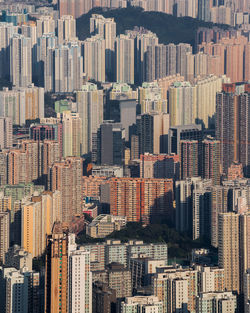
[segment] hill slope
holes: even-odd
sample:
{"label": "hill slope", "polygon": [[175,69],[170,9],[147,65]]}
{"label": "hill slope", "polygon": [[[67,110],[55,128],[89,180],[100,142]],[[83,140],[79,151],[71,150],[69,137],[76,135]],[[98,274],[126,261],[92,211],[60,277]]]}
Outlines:
{"label": "hill slope", "polygon": [[[89,33],[89,20],[92,14],[100,14],[107,18],[113,16],[117,25],[117,33],[118,35],[125,32],[125,30],[132,29],[136,26],[141,26],[157,34],[159,38],[160,43],[168,44],[169,43],[173,43],[177,44],[181,42],[185,43],[189,43],[194,46],[195,42],[195,36],[196,30],[200,27],[206,27],[210,28],[217,24],[208,23],[188,17],[179,18],[160,12],[145,12],[140,8],[130,7],[125,9],[107,10],[100,8],[95,8],[86,14],[77,19],[77,35],[81,41],[90,36]],[[216,25],[224,29],[230,28],[226,25]]]}

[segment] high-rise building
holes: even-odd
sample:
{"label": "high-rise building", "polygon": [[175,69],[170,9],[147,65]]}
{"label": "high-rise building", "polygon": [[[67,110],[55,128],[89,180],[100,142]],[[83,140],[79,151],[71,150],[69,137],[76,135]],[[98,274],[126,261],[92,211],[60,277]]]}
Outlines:
{"label": "high-rise building", "polygon": [[50,168],[49,183],[49,187],[51,191],[59,190],[61,192],[62,206],[62,216],[63,222],[70,222],[75,214],[80,214],[82,206],[82,176],[83,172],[82,165],[82,159],[77,157],[68,157],[60,162],[58,162],[53,164]]}
{"label": "high-rise building", "polygon": [[9,52],[11,39],[13,35],[18,33],[18,26],[14,26],[13,23],[0,22],[0,49],[1,53],[0,62],[0,77],[2,78],[9,79],[10,77],[10,54]]}
{"label": "high-rise building", "polygon": [[240,242],[239,223],[239,215],[232,212],[228,213],[223,213],[219,214],[218,225],[218,246],[219,266],[225,269],[225,288],[229,291],[240,291],[240,251],[239,246]]}
{"label": "high-rise building", "polygon": [[0,117],[11,117],[13,125],[24,125],[27,119],[31,119],[30,120],[44,117],[44,89],[42,88],[36,87],[32,84],[31,84],[23,88],[14,88],[11,90],[5,87],[3,91],[0,91]]}
{"label": "high-rise building", "polygon": [[116,73],[116,81],[119,83],[127,83],[134,84],[134,40],[132,39],[127,35],[121,35],[115,39],[115,61],[116,67],[115,65]]}
{"label": "high-rise building", "polygon": [[201,125],[192,124],[192,125],[179,126],[171,127],[169,128],[168,137],[168,153],[170,154],[174,153],[179,155],[180,153],[180,141],[183,140],[198,140],[198,142],[201,142],[203,136],[202,127]]}
{"label": "high-rise building", "polygon": [[115,62],[114,53],[115,49],[114,46],[116,35],[116,24],[114,20],[114,18],[105,18],[101,15],[96,14],[92,14],[92,16],[90,19],[90,34],[93,35],[98,35],[102,37],[105,41],[105,71],[108,77],[109,81],[111,81],[114,76],[114,60]]}
{"label": "high-rise building", "polygon": [[183,232],[187,232],[195,239],[199,238],[200,236],[204,235],[210,238],[210,213],[211,209],[210,207],[211,189],[210,189],[212,182],[211,180],[203,180],[199,177],[192,177],[185,180],[179,181],[176,182],[176,230]]}
{"label": "high-rise building", "polygon": [[210,137],[209,137],[202,141],[202,177],[206,179],[212,179],[214,185],[219,185],[220,183],[221,166],[220,163],[220,141],[214,139]]}
{"label": "high-rise building", "polygon": [[61,16],[60,19],[57,20],[57,30],[58,44],[63,44],[69,41],[73,41],[76,40],[76,20],[70,15],[63,15],[65,16]]}
{"label": "high-rise building", "polygon": [[92,150],[93,140],[96,145],[96,138],[98,129],[103,121],[103,90],[98,90],[97,85],[91,83],[87,83],[82,86],[81,90],[76,92],[77,111],[79,114],[79,116],[82,120],[83,127],[82,128],[82,154],[89,154]]}
{"label": "high-rise building", "polygon": [[58,221],[62,220],[61,203],[61,197],[60,192],[56,192],[52,193],[45,192],[38,196],[32,196],[31,201],[27,201],[22,204],[21,229],[21,236],[22,238],[21,243],[23,248],[30,253],[31,253],[32,257],[40,257],[45,250],[46,246],[46,237],[51,234],[53,224],[57,219]]}
{"label": "high-rise building", "polygon": [[30,271],[25,267],[20,270],[12,267],[6,268],[1,268],[1,279],[0,284],[2,292],[0,299],[0,308],[1,312],[21,312],[25,313],[32,312],[39,312],[38,310],[41,306],[39,295],[39,272]]}
{"label": "high-rise building", "polygon": [[55,35],[55,21],[52,16],[46,15],[42,15],[36,20],[37,30],[37,38],[39,38],[43,36],[43,34],[50,34],[54,33]]}
{"label": "high-rise building", "polygon": [[81,137],[82,129],[82,121],[80,117],[79,118],[79,113],[73,113],[69,111],[64,111],[62,114],[63,136],[63,157],[72,156],[77,156],[77,157],[81,156],[82,152],[82,135]]}
{"label": "high-rise building", "polygon": [[104,121],[104,123],[100,125],[97,135],[97,163],[104,165],[122,165],[124,159],[125,137],[125,130],[120,123],[114,123],[111,121]]}
{"label": "high-rise building", "polygon": [[0,150],[5,149],[12,148],[13,144],[13,128],[12,119],[9,117],[0,117]]}
{"label": "high-rise building", "polygon": [[139,86],[138,93],[138,97],[139,103],[141,107],[141,114],[154,112],[159,113],[161,112],[166,113],[168,112],[167,103],[167,99],[164,99],[163,95],[162,94],[162,90],[159,86],[157,82],[153,82],[149,83],[144,82],[140,88]]}
{"label": "high-rise building", "polygon": [[105,71],[106,66],[105,65],[105,41],[100,35],[96,35],[86,39],[83,43],[83,47],[84,67],[84,73],[86,74],[87,80],[93,79],[93,80],[101,82],[105,82],[106,78]]}
{"label": "high-rise building", "polygon": [[179,178],[179,156],[174,154],[173,155],[163,154],[154,155],[154,154],[145,153],[145,154],[140,156],[140,177],[143,178],[168,178],[175,179],[175,180]]}
{"label": "high-rise building", "polygon": [[218,313],[226,312],[230,313],[234,313],[237,309],[237,296],[231,292],[227,291],[222,291],[224,292],[208,292],[200,293],[198,297],[197,295],[196,302],[196,311],[194,311],[198,313],[202,313],[209,312],[213,307],[213,312]]}
{"label": "high-rise building", "polygon": [[115,290],[110,288],[107,283],[98,282],[94,282],[96,283],[93,283],[93,298],[92,300],[93,306],[92,308],[94,312],[105,313],[112,313],[115,309],[117,300],[116,299],[116,292]]}
{"label": "high-rise building", "polygon": [[81,49],[77,42],[68,42],[68,44],[58,46],[54,49],[48,49],[45,64],[45,69],[44,73],[45,77],[45,91],[61,92],[62,93],[68,92],[72,92],[80,89],[82,85],[83,72],[83,58],[81,55]]}
{"label": "high-rise building", "polygon": [[0,261],[4,263],[5,257],[5,253],[8,251],[9,247],[10,226],[9,216],[9,212],[1,212],[0,210]]}
{"label": "high-rise building", "polygon": [[133,297],[127,297],[126,296],[125,301],[121,302],[121,312],[126,313],[133,311],[143,311],[147,312],[148,311],[160,313],[163,312],[163,306],[162,302],[159,301],[157,297],[153,296],[135,296]]}
{"label": "high-rise building", "polygon": [[31,38],[24,37],[24,36],[19,34],[15,34],[11,39],[10,46],[10,80],[14,86],[21,87],[26,87],[32,83],[32,51]]}
{"label": "high-rise building", "polygon": [[181,179],[185,179],[188,177],[197,177],[199,174],[199,159],[200,155],[199,150],[199,142],[196,140],[180,140],[180,175]]}
{"label": "high-rise building", "polygon": [[92,274],[90,271],[90,253],[83,248],[77,249],[75,242],[75,237],[73,234],[69,234],[68,229],[63,228],[62,223],[56,222],[53,227],[52,234],[47,239],[46,263],[45,282],[45,312],[52,313],[56,313],[60,312],[64,313],[68,312],[72,313],[81,312],[92,313]]}
{"label": "high-rise building", "polygon": [[150,82],[167,76],[167,66],[166,45],[161,44],[158,44],[154,45],[149,45],[147,46],[147,50],[145,54],[145,76],[144,80]]}
{"label": "high-rise building", "polygon": [[45,313],[64,313],[68,312],[68,267],[69,269],[68,259],[69,241],[67,233],[63,231],[61,223],[56,222],[53,227],[52,233],[47,239],[46,261],[45,276]]}
{"label": "high-rise building", "polygon": [[167,151],[167,137],[169,129],[169,114],[165,113],[158,113],[152,112],[154,113],[146,113],[141,115],[137,117],[137,134],[139,137],[139,150],[140,154],[149,153],[156,154],[163,153]]}
{"label": "high-rise building", "polygon": [[72,313],[81,312],[88,313],[92,313],[92,273],[90,270],[90,253],[83,248],[79,248],[81,249],[70,251],[72,249],[69,249],[69,260],[68,280],[69,292],[68,296],[69,300],[69,310],[68,312]]}
{"label": "high-rise building", "polygon": [[[52,74],[51,74],[53,70],[52,63],[49,63],[45,64],[48,52],[48,48],[50,52],[54,50],[57,44],[58,40],[54,32],[44,32],[43,35],[42,35],[37,38],[36,53],[36,58],[35,56],[36,63],[33,75],[34,80],[38,86],[45,87],[45,82],[50,85],[49,79],[52,79]],[[46,69],[46,74],[45,72]]]}
{"label": "high-rise building", "polygon": [[150,179],[128,178],[111,178],[109,181],[110,209],[111,215],[126,216],[128,221],[128,222],[132,221],[149,223],[150,220],[159,218],[163,216],[168,216],[169,219],[173,220],[173,193],[173,183],[172,179]]}
{"label": "high-rise building", "polygon": [[245,176],[249,176],[249,157],[250,149],[248,144],[249,140],[247,128],[249,124],[249,108],[250,102],[249,85],[238,86],[234,84],[225,84],[223,88],[223,92],[217,94],[216,119],[216,138],[221,141],[220,150],[220,154],[223,173],[227,174],[228,169],[235,160],[242,163]]}

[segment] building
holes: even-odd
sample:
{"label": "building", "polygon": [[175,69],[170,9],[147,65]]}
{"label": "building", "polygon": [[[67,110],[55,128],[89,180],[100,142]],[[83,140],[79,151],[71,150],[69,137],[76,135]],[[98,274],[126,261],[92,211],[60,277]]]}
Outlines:
{"label": "building", "polygon": [[212,138],[206,138],[206,139],[202,141],[202,177],[206,179],[212,179],[214,185],[219,185],[220,183],[221,170],[220,159],[220,141],[216,140]]}
{"label": "building", "polygon": [[132,39],[127,35],[125,35],[121,34],[120,36],[116,38],[115,43],[115,67],[116,73],[115,77],[117,82],[120,83],[125,83],[134,84],[134,40]]}
{"label": "building", "polygon": [[46,248],[46,239],[51,233],[53,224],[57,219],[58,221],[62,220],[61,205],[61,201],[60,196],[57,191],[55,194],[45,192],[38,196],[33,196],[30,201],[24,201],[22,205],[21,214],[21,244],[25,251],[31,253],[32,257],[38,257],[42,255]]}
{"label": "building", "polygon": [[160,218],[164,216],[172,220],[173,218],[173,181],[170,179],[122,178],[112,178],[109,180],[110,214],[118,216],[126,216],[128,222],[140,222],[149,223],[150,220]]}
{"label": "building", "polygon": [[248,117],[249,105],[249,85],[242,85],[241,87],[235,84],[225,84],[223,87],[223,92],[217,94],[216,121],[216,139],[220,140],[221,143],[220,150],[221,163],[223,168],[223,173],[227,174],[228,169],[234,161],[242,163],[244,172],[247,177],[249,176],[249,151],[247,127],[249,123]]}
{"label": "building", "polygon": [[92,313],[92,273],[90,270],[90,253],[84,250],[84,248],[80,248],[79,250],[75,250],[75,248],[72,252],[69,246],[69,261],[68,259],[69,264],[68,275],[68,286],[69,290],[68,297],[69,308],[68,312],[79,312]]}
{"label": "building", "polygon": [[30,84],[25,87],[14,88],[10,91],[8,88],[4,88],[3,91],[0,91],[0,117],[11,117],[13,125],[24,125],[27,120],[33,120],[39,118],[44,118],[44,89],[42,88],[36,87],[32,84]]}
{"label": "building", "polygon": [[107,283],[98,282],[94,282],[93,285],[93,290],[92,307],[94,312],[101,313],[112,313],[116,308],[116,291],[110,288],[109,287]]}
{"label": "building", "polygon": [[76,34],[76,20],[70,15],[63,15],[65,16],[61,16],[57,21],[57,30],[58,44],[60,45],[65,43],[66,42],[70,41],[74,41],[77,39]]}
{"label": "building", "polygon": [[48,92],[63,93],[72,92],[80,89],[82,85],[83,73],[83,58],[81,54],[81,48],[77,42],[73,42],[71,41],[64,45],[57,46],[53,49],[48,49],[46,58],[45,63],[44,77],[45,85],[45,91]]}
{"label": "building", "polygon": [[123,128],[121,123],[114,123],[111,121],[104,121],[104,123],[100,125],[100,127],[97,133],[97,163],[103,165],[122,165],[124,159],[125,137],[125,129]]}
{"label": "building", "polygon": [[180,140],[180,144],[179,142],[180,148],[180,177],[181,179],[185,179],[188,177],[197,177],[199,174],[199,156],[200,158],[199,144],[198,140]]}
{"label": "building", "polygon": [[17,245],[13,245],[15,246],[10,247],[8,251],[5,254],[5,266],[8,267],[13,267],[19,270],[25,267],[26,269],[27,267],[28,271],[32,271],[32,257],[31,253],[28,252],[24,250],[24,249]]}
{"label": "building", "polygon": [[12,148],[13,144],[13,126],[11,117],[0,117],[0,150]]}
{"label": "building", "polygon": [[45,276],[45,313],[57,313],[59,312],[66,313],[68,310],[68,255],[69,243],[68,236],[63,230],[61,224],[57,222],[53,227],[52,233],[47,239],[46,261]]}
{"label": "building", "polygon": [[105,71],[108,77],[110,82],[114,76],[114,63],[115,65],[114,52],[115,48],[114,47],[116,35],[116,24],[114,20],[114,18],[105,18],[101,15],[96,14],[92,14],[92,16],[90,19],[90,34],[93,35],[98,35],[102,37],[105,41]]}
{"label": "building", "polygon": [[212,311],[213,312],[220,313],[225,312],[234,313],[237,309],[237,299],[236,295],[231,292],[227,291],[223,291],[225,292],[207,292],[199,294],[199,295],[196,299],[196,312],[199,313],[203,313]]}
{"label": "building", "polygon": [[[113,262],[106,266],[106,270],[102,273],[98,273],[97,276],[104,280],[103,283],[107,282],[109,287],[110,288],[114,290],[115,290],[117,299],[118,298],[122,298],[131,296],[132,294],[131,274],[129,270],[125,268],[123,264]],[[93,275],[93,281],[95,281],[95,275]]]}
{"label": "building", "polygon": [[82,120],[83,125],[82,130],[82,146],[83,144],[82,153],[87,154],[93,151],[92,147],[94,142],[96,145],[96,138],[98,129],[103,121],[103,90],[98,90],[97,85],[90,83],[85,83],[79,91],[76,92],[77,111],[79,114],[79,116]]}
{"label": "building", "polygon": [[5,253],[8,251],[10,242],[9,238],[10,234],[10,229],[9,212],[0,212],[0,261],[3,262],[5,261]]}
{"label": "building", "polygon": [[203,135],[202,129],[201,125],[192,124],[192,125],[179,126],[171,127],[169,128],[168,139],[168,152],[169,154],[174,153],[179,155],[180,153],[180,140],[198,140],[198,142],[201,142]]}
{"label": "building", "polygon": [[219,214],[218,223],[218,246],[219,266],[225,269],[225,288],[229,291],[240,291],[240,246],[239,219],[239,215],[231,212],[229,213],[225,213]]}
{"label": "building", "polygon": [[10,267],[8,268],[1,268],[1,278],[0,282],[2,293],[0,299],[0,306],[1,312],[7,313],[10,312],[22,312],[26,313],[31,312],[38,312],[37,308],[41,306],[39,299],[39,295],[38,291],[39,287],[39,272],[29,271],[25,267],[20,270]]}
{"label": "building", "polygon": [[82,159],[75,157],[68,157],[60,162],[55,163],[50,167],[49,182],[49,187],[51,191],[57,190],[61,192],[62,210],[62,218],[63,222],[71,222],[73,215],[81,214],[82,210],[82,172],[83,174],[82,165]]}
{"label": "building", "polygon": [[31,38],[24,37],[24,36],[19,34],[15,34],[11,39],[10,44],[10,80],[14,86],[19,87],[26,87],[32,83],[32,51]]}
{"label": "building", "polygon": [[86,234],[91,237],[94,238],[104,238],[113,232],[121,230],[122,228],[126,226],[126,217],[101,214],[96,217],[91,223],[86,226]]}
{"label": "building", "polygon": [[206,188],[211,186],[211,180],[203,180],[199,177],[194,177],[190,178],[186,178],[186,180],[178,181],[176,183],[176,230],[183,232],[187,232],[194,237],[198,238],[201,233],[208,235],[203,227],[209,227],[209,222],[208,215],[211,209],[207,207],[211,203],[205,198],[203,199],[202,195],[206,194]]}
{"label": "building", "polygon": [[153,296],[135,296],[133,297],[127,297],[126,296],[125,301],[121,302],[121,313],[136,312],[140,312],[140,311],[144,312],[148,312],[163,313],[163,306],[162,302],[159,301],[157,297]]}
{"label": "building", "polygon": [[0,77],[2,78],[9,79],[10,77],[10,56],[8,52],[8,48],[10,44],[10,41],[13,36],[13,35],[18,33],[18,26],[14,26],[13,23],[1,22],[0,25],[0,34],[1,32],[0,39],[0,48],[2,52],[1,56],[0,67]]}
{"label": "building", "polygon": [[106,70],[105,61],[105,41],[100,35],[96,35],[86,39],[83,43],[83,47],[84,67],[84,73],[86,74],[87,80],[88,80],[92,79],[96,81],[105,82],[106,80],[106,75],[105,68]]}
{"label": "building", "polygon": [[165,178],[178,179],[179,177],[179,156],[174,154],[173,155],[163,154],[154,154],[145,153],[145,154],[140,156],[140,177],[143,178]]}
{"label": "building", "polygon": [[137,127],[137,134],[139,137],[139,154],[149,153],[154,154],[166,153],[167,148],[169,125],[169,114],[165,113],[147,113],[138,116],[136,121]]}
{"label": "building", "polygon": [[79,113],[73,113],[69,111],[66,111],[62,113],[62,117],[63,137],[63,157],[73,156],[80,157],[82,154],[82,135],[81,137],[82,129],[82,121],[80,117],[79,118]]}

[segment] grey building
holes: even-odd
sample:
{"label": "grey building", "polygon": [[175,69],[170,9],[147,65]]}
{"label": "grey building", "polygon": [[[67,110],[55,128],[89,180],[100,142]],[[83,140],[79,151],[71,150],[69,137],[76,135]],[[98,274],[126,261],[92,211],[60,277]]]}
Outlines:
{"label": "grey building", "polygon": [[124,156],[125,140],[125,131],[121,123],[115,123],[112,121],[104,121],[104,123],[100,125],[97,136],[97,160],[98,164],[105,165],[122,165]]}

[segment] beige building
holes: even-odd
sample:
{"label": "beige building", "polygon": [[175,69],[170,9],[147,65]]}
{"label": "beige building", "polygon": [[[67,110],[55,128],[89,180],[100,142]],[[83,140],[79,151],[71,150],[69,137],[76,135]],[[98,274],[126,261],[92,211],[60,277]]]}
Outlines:
{"label": "beige building", "polygon": [[77,157],[68,157],[60,162],[54,163],[50,168],[49,183],[49,187],[52,192],[57,190],[61,192],[62,206],[62,222],[71,222],[73,216],[82,213],[82,178],[82,159]]}
{"label": "beige building", "polygon": [[5,253],[8,251],[9,247],[10,226],[10,220],[9,222],[10,217],[9,216],[9,212],[0,212],[0,261],[3,262],[4,262],[5,258]]}
{"label": "beige building", "polygon": [[62,44],[65,42],[69,41],[73,41],[77,39],[76,36],[76,20],[70,15],[63,15],[65,16],[61,16],[60,19],[57,20],[57,28],[58,40],[58,44]]}
{"label": "beige building", "polygon": [[38,196],[33,196],[30,201],[25,202],[22,204],[21,215],[21,244],[25,251],[31,253],[32,257],[37,257],[41,255],[45,250],[46,246],[46,237],[51,234],[52,227],[54,222],[62,219],[61,208],[60,206],[61,202],[58,198],[60,196],[58,192],[54,193],[45,192]]}
{"label": "beige building", "polygon": [[13,126],[11,117],[0,117],[0,147],[1,151],[3,149],[12,148],[13,144]]}
{"label": "beige building", "polygon": [[115,65],[116,71],[116,81],[119,83],[125,83],[134,84],[134,40],[129,37],[130,36],[121,34],[120,36],[116,38],[115,43],[115,49],[116,67]]}
{"label": "beige building", "polygon": [[225,270],[225,288],[229,291],[240,291],[240,261],[239,246],[240,242],[239,225],[239,215],[231,212],[232,213],[225,213],[219,214],[218,227],[219,231],[218,236],[218,244],[219,266]]}
{"label": "beige building", "polygon": [[[69,111],[64,111],[62,114],[63,136],[63,157],[72,156],[81,156],[82,152],[82,135],[81,137],[82,129],[82,120],[79,116],[79,113],[73,113]],[[60,113],[57,114],[60,115]]]}
{"label": "beige building", "polygon": [[77,111],[79,114],[79,116],[82,120],[83,125],[82,130],[82,153],[87,154],[92,151],[92,144],[97,135],[97,131],[103,121],[103,90],[98,90],[97,85],[91,83],[87,83],[82,86],[81,90],[76,92]]}
{"label": "beige building", "polygon": [[103,238],[107,236],[112,233],[112,232],[121,230],[126,224],[126,217],[102,214],[98,216],[91,222],[91,223],[86,226],[86,234],[91,237],[94,238]]}

